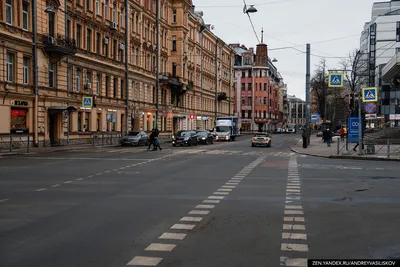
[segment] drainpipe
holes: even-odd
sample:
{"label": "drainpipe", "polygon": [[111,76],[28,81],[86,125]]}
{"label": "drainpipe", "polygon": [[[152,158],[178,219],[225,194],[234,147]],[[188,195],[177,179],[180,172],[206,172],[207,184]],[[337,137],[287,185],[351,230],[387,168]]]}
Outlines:
{"label": "drainpipe", "polygon": [[37,0],[32,0],[32,17],[33,39],[33,43],[34,71],[34,97],[35,95],[34,102],[34,144],[37,148],[39,146],[38,133],[38,100],[39,102],[38,93],[38,63],[37,42],[37,9]]}
{"label": "drainpipe", "polygon": [[159,1],[161,0],[156,0],[156,60],[155,64],[156,64],[155,68],[156,80],[156,127],[160,132],[159,125],[159,89],[160,85],[159,76],[159,71],[160,51],[160,26]]}
{"label": "drainpipe", "polygon": [[[203,31],[200,31],[200,60],[201,58],[200,67],[200,103],[201,101],[200,114],[202,120],[203,118],[203,101],[204,103],[203,94],[203,72],[204,68],[203,59]],[[205,130],[206,128],[206,122],[204,119],[204,122],[202,126]]]}
{"label": "drainpipe", "polygon": [[229,96],[228,107],[228,116],[231,116],[231,92],[233,84],[232,83],[232,52],[230,52],[229,61],[229,89],[228,94],[229,94],[228,98]]}
{"label": "drainpipe", "polygon": [[128,126],[129,120],[128,116],[129,110],[129,80],[128,82],[129,76],[129,63],[128,59],[129,55],[129,27],[128,28],[129,18],[128,1],[126,0],[125,3],[125,87],[126,93],[125,91],[126,100],[126,104],[125,125],[125,129],[126,135],[128,132]]}
{"label": "drainpipe", "polygon": [[219,38],[216,39],[215,54],[215,80],[216,84],[215,91],[215,120],[214,122],[216,128],[216,122],[218,111],[218,44]]}

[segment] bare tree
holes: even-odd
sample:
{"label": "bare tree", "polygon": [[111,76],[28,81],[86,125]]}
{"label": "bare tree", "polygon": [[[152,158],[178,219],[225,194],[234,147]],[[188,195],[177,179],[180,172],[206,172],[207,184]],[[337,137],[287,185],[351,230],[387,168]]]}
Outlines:
{"label": "bare tree", "polygon": [[333,91],[328,87],[328,76],[326,63],[326,59],[321,59],[319,63],[311,80],[311,92],[314,103],[313,103],[316,108],[316,111],[320,114],[322,118],[326,118],[328,114],[327,109],[329,98]]}
{"label": "bare tree", "polygon": [[363,58],[363,53],[357,49],[349,53],[348,57],[340,62],[340,65],[343,69],[345,76],[345,86],[347,89],[347,94],[352,100],[351,105],[345,104],[349,112],[354,113],[358,108],[357,101],[354,101],[354,95],[360,92],[363,85],[367,84],[368,70],[368,60]]}

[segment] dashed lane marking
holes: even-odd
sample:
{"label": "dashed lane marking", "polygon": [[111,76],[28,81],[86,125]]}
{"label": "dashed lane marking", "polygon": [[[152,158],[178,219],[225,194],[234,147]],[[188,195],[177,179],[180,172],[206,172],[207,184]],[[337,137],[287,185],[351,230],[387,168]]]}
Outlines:
{"label": "dashed lane marking", "polygon": [[56,184],[54,185],[50,186],[53,188],[60,186],[60,184]]}
{"label": "dashed lane marking", "polygon": [[41,188],[39,189],[35,190],[38,192],[48,190],[45,188]]}
{"label": "dashed lane marking", "polygon": [[306,234],[296,233],[284,233],[286,232],[282,233],[282,239],[288,239],[303,240],[307,240],[307,236]]}
{"label": "dashed lane marking", "polygon": [[232,191],[232,189],[226,188],[221,188],[216,191],[223,192],[228,192]]}
{"label": "dashed lane marking", "polygon": [[156,243],[152,243],[144,250],[149,251],[168,251],[168,252],[173,250],[176,246],[175,244],[168,244]]}
{"label": "dashed lane marking", "polygon": [[10,200],[8,199],[2,199],[1,198],[0,203],[3,203]]}
{"label": "dashed lane marking", "polygon": [[199,222],[204,218],[200,217],[183,217],[179,220],[181,221],[192,222]]}
{"label": "dashed lane marking", "polygon": [[302,215],[304,214],[303,211],[299,210],[285,210],[284,213],[286,215]]}
{"label": "dashed lane marking", "polygon": [[219,195],[227,195],[230,193],[228,192],[217,192],[219,191],[215,192],[212,194]]}
{"label": "dashed lane marking", "polygon": [[126,265],[131,266],[157,266],[163,259],[164,258],[154,257],[150,257],[136,256]]}
{"label": "dashed lane marking", "polygon": [[287,222],[305,222],[305,221],[304,217],[284,217],[284,221]]}
{"label": "dashed lane marking", "polygon": [[219,200],[210,200],[206,199],[206,200],[201,201],[206,204],[217,204],[221,201]]}
{"label": "dashed lane marking", "polygon": [[305,226],[304,225],[288,224],[283,224],[283,229],[286,230],[305,230]]}
{"label": "dashed lane marking", "polygon": [[183,240],[187,235],[188,234],[180,233],[171,233],[165,232],[167,233],[163,233],[159,238],[159,239],[163,239],[178,240]]}
{"label": "dashed lane marking", "polygon": [[210,212],[209,211],[203,210],[193,210],[191,211],[187,214],[194,215],[206,215]]}
{"label": "dashed lane marking", "polygon": [[209,196],[208,199],[216,199],[220,200],[224,199],[224,196]]}
{"label": "dashed lane marking", "polygon": [[281,250],[288,251],[295,251],[304,252],[308,252],[308,245],[304,244],[298,244],[286,243],[282,243],[281,246]]}
{"label": "dashed lane marking", "polygon": [[197,225],[191,224],[174,224],[174,225],[170,227],[170,229],[183,230],[191,230]]}
{"label": "dashed lane marking", "polygon": [[66,181],[63,183],[67,184],[72,183],[72,181]]}
{"label": "dashed lane marking", "polygon": [[307,265],[307,259],[303,258],[291,258],[291,259],[287,257],[281,257],[280,260],[281,265],[291,267],[296,267],[302,266],[306,267]]}
{"label": "dashed lane marking", "polygon": [[194,208],[199,209],[212,209],[216,206],[214,205],[198,205]]}

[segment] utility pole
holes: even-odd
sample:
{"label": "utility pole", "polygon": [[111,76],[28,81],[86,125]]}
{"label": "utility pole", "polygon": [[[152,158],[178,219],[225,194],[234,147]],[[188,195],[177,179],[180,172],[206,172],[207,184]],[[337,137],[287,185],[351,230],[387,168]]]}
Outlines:
{"label": "utility pole", "polygon": [[34,144],[37,148],[39,146],[38,127],[38,100],[39,102],[38,93],[38,61],[37,40],[37,0],[33,0],[32,3],[32,16],[33,44],[34,66],[34,93],[35,97],[34,112]]}
{"label": "utility pole", "polygon": [[203,126],[205,130],[206,128],[206,120],[203,121],[203,107],[204,105],[203,100],[204,102],[203,95],[203,72],[204,68],[203,59],[203,33],[206,28],[207,27],[202,26],[200,32],[200,73],[200,101],[201,105],[200,110],[200,115],[203,122],[202,124],[202,128]]}
{"label": "utility pole", "polygon": [[362,139],[363,135],[362,122],[362,113],[361,108],[362,102],[361,97],[362,99],[361,92],[361,87],[360,90],[358,100],[358,129],[359,135],[358,133],[359,141],[358,139],[359,148],[358,146],[359,151],[359,155],[362,155]]}
{"label": "utility pole", "polygon": [[160,38],[159,34],[160,30],[160,22],[159,15],[160,17],[159,10],[159,1],[161,0],[156,0],[156,54],[157,52],[156,59],[156,64],[155,68],[156,76],[156,129],[158,129],[159,121],[159,89],[160,85],[159,78],[159,71],[160,51]]}
{"label": "utility pole", "polygon": [[[65,27],[65,35],[67,42],[69,41],[69,37],[68,18],[68,11],[67,0],[65,0],[64,3],[64,7]],[[67,94],[69,97],[70,87],[70,82],[69,63],[69,58],[67,54],[66,59],[66,64],[67,90]],[[69,144],[70,140],[70,111],[68,111],[67,126],[67,144]]]}
{"label": "utility pole", "polygon": [[326,123],[327,111],[327,97],[328,85],[325,85],[325,64],[324,62],[323,69],[323,76],[324,92],[324,117],[323,121],[324,125]]}
{"label": "utility pole", "polygon": [[229,90],[228,92],[229,96],[228,94],[229,99],[228,104],[228,116],[231,116],[231,97],[232,83],[233,85],[232,80],[232,52],[230,52],[229,59]]}
{"label": "utility pole", "polygon": [[307,136],[307,140],[308,146],[310,143],[310,133],[311,135],[310,126],[310,80],[310,44],[307,44],[306,47],[306,126]]}
{"label": "utility pole", "polygon": [[129,131],[128,128],[129,119],[128,117],[129,111],[129,63],[128,58],[129,60],[129,26],[128,28],[129,22],[129,12],[128,7],[129,9],[128,1],[125,1],[125,90],[126,104],[125,125],[125,131],[127,135]]}
{"label": "utility pole", "polygon": [[218,114],[218,44],[219,38],[216,39],[215,54],[215,83],[216,81],[215,90],[215,125],[216,127],[216,122]]}

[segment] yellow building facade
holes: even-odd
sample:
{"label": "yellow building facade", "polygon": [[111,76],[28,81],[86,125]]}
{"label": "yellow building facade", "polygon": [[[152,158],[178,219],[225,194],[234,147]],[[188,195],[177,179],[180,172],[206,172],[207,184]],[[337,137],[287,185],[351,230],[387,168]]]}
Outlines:
{"label": "yellow building facade", "polygon": [[[86,138],[94,133],[123,133],[128,130],[140,130],[149,131],[156,126],[156,104],[158,99],[159,113],[158,127],[162,134],[169,135],[179,130],[213,128],[216,116],[232,115],[232,102],[229,97],[232,89],[232,65],[233,51],[213,34],[210,27],[202,22],[191,1],[181,0],[159,0],[159,54],[156,43],[156,0],[130,0],[126,10],[125,1],[97,0],[48,0],[27,1],[23,0],[2,0],[0,11],[0,61],[0,100],[0,136],[29,134],[36,145],[65,144],[66,139]],[[156,66],[158,58],[160,83],[157,99],[156,76]],[[34,16],[34,2],[36,2],[36,19]],[[128,66],[128,74],[126,77],[126,62]]]}

